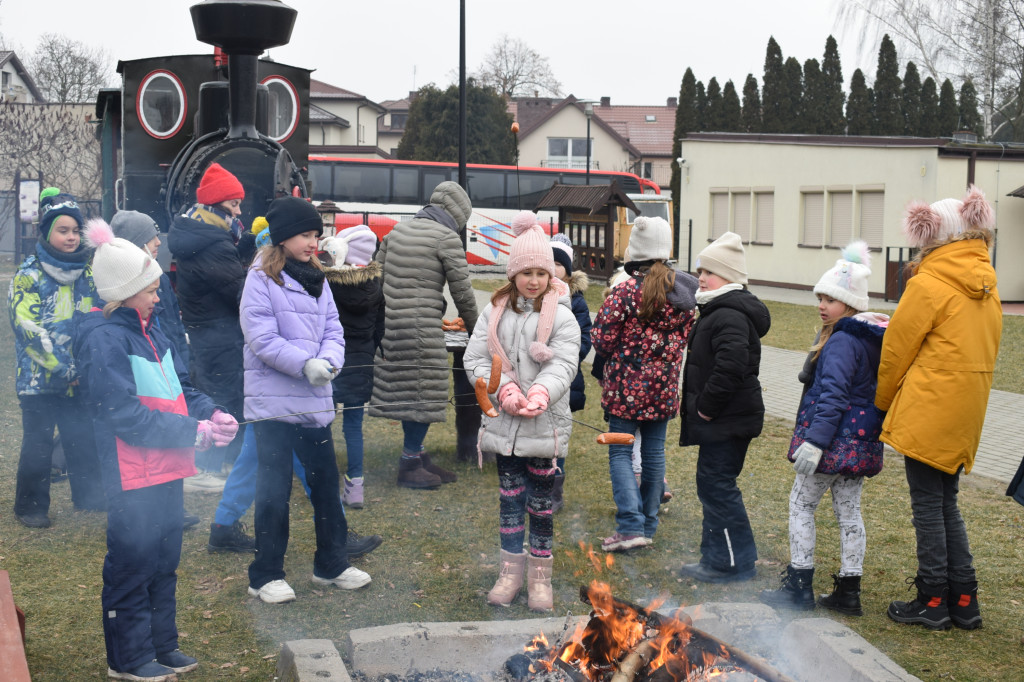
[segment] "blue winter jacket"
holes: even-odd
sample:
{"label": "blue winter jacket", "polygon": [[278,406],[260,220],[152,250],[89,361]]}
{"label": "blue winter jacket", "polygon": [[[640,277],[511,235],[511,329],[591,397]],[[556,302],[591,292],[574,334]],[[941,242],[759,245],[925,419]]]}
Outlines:
{"label": "blue winter jacket", "polygon": [[[592,344],[590,334],[592,326],[590,311],[585,299],[584,294],[589,285],[589,279],[585,273],[578,271],[570,275],[568,284],[570,289],[571,299],[571,309],[581,329],[581,342],[579,354],[580,364],[585,359],[591,350]],[[580,366],[570,386],[570,410],[575,412],[584,409],[586,400],[584,377]]]}
{"label": "blue winter jacket", "polygon": [[836,323],[834,330],[822,349],[815,367],[813,382],[801,400],[796,426],[788,454],[790,462],[797,447],[806,440],[824,450],[816,473],[858,476],[873,476],[882,470],[883,444],[878,440],[885,414],[874,406],[878,369],[883,336],[889,317],[875,313],[862,313],[857,316],[842,318]]}

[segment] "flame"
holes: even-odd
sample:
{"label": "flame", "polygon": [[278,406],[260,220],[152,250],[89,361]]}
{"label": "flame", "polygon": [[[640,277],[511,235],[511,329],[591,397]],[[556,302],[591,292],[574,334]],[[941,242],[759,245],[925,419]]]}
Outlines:
{"label": "flame", "polygon": [[540,634],[533,637],[529,644],[524,647],[524,651],[527,652],[542,650],[546,650],[550,647],[547,638],[542,631]]}

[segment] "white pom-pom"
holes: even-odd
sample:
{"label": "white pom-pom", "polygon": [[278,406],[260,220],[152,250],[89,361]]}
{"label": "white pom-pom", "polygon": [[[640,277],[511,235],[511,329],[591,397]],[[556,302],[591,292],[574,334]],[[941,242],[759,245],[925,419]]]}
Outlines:
{"label": "white pom-pom", "polygon": [[870,267],[871,259],[868,244],[862,240],[855,240],[845,247],[842,251],[842,258],[848,262],[857,263]]}
{"label": "white pom-pom", "polygon": [[521,211],[511,220],[511,227],[515,236],[519,236],[536,225],[536,215],[529,211]]}
{"label": "white pom-pom", "polygon": [[544,363],[552,359],[554,353],[552,349],[547,345],[538,341],[534,341],[530,344],[529,351],[532,358],[539,363]]}
{"label": "white pom-pom", "polygon": [[638,231],[645,231],[648,227],[648,218],[645,216],[637,216],[634,222],[632,229]]}
{"label": "white pom-pom", "polygon": [[85,237],[88,245],[93,248],[97,248],[101,245],[110,243],[115,237],[114,233],[108,223],[99,218],[89,219],[86,225]]}

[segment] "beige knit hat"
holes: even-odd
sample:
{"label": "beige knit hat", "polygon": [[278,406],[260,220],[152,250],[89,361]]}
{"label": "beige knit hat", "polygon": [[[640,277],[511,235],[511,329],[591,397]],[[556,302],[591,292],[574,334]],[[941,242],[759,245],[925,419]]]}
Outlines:
{"label": "beige knit hat", "polygon": [[160,278],[162,270],[155,260],[143,250],[128,240],[115,237],[109,225],[101,219],[93,219],[86,224],[86,240],[96,250],[93,262],[93,278],[99,295],[105,302],[123,301],[142,291],[148,286]]}
{"label": "beige knit hat", "polygon": [[740,236],[733,232],[727,232],[703,249],[698,256],[695,263],[695,270],[702,269],[719,276],[728,281],[744,285],[748,284],[744,250]]}

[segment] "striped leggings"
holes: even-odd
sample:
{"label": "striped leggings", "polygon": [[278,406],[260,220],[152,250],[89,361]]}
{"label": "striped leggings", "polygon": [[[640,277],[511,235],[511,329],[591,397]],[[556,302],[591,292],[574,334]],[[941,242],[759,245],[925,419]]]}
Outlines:
{"label": "striped leggings", "polygon": [[556,472],[555,461],[550,458],[531,458],[500,455],[496,456],[500,493],[499,518],[501,547],[504,551],[517,554],[522,552],[525,533],[525,520],[528,512],[530,518],[529,547],[531,555],[538,557],[548,557],[552,556],[553,532],[552,505],[552,489]]}

